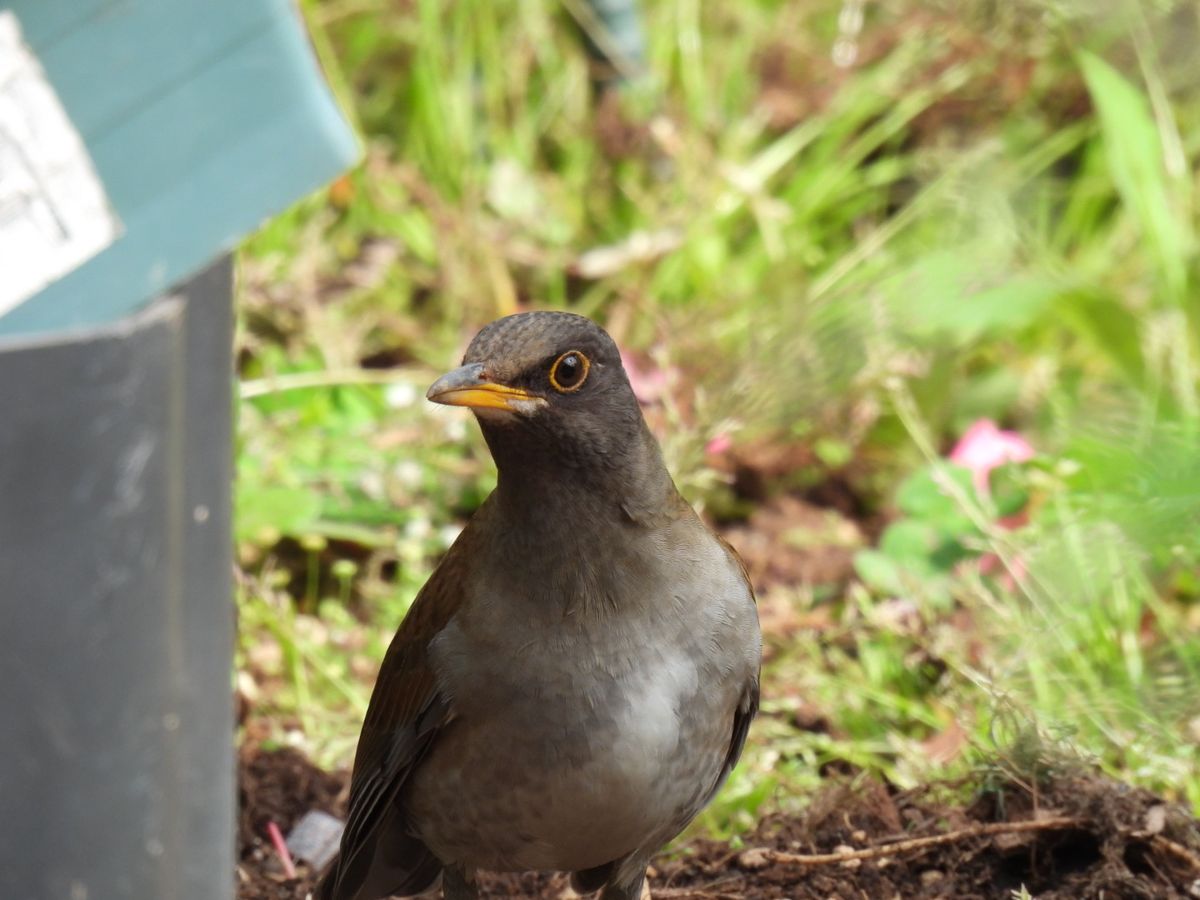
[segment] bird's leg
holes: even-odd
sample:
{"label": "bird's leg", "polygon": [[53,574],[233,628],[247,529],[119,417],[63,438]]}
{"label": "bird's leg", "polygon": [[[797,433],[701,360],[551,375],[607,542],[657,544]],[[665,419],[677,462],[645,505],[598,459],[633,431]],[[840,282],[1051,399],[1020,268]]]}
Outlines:
{"label": "bird's leg", "polygon": [[469,879],[462,870],[448,866],[443,870],[442,883],[442,894],[443,900],[477,900],[478,892],[473,878]]}
{"label": "bird's leg", "polygon": [[648,884],[645,879],[645,870],[643,866],[635,876],[620,880],[610,881],[601,892],[599,900],[650,900],[650,893]]}

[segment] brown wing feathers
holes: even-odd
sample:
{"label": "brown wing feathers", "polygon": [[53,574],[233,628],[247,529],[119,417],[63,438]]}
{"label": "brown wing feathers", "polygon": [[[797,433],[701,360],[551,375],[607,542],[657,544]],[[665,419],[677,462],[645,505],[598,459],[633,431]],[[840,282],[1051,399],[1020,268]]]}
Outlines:
{"label": "brown wing feathers", "polygon": [[[375,889],[380,878],[386,880],[385,893],[412,894],[429,887],[441,868],[421,843],[407,833],[395,800],[411,772],[449,718],[447,701],[438,694],[435,678],[428,662],[428,646],[461,605],[461,595],[455,588],[463,582],[453,574],[466,558],[469,526],[419,593],[390,646],[383,663],[369,705],[355,759],[351,785],[348,816],[339,858],[324,878],[316,896],[321,900],[355,900],[365,885]],[[377,850],[380,839],[390,844],[405,843],[407,859],[398,859],[393,847],[388,849],[385,861]]]}

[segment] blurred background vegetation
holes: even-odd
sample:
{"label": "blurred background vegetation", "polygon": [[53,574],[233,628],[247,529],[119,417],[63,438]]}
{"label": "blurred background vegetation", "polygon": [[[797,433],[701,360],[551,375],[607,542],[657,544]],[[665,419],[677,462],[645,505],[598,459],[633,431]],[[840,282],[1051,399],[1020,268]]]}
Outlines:
{"label": "blurred background vegetation", "polygon": [[238,516],[241,639],[238,680],[246,741],[297,745],[323,766],[348,765],[378,660],[419,586],[495,480],[489,457],[468,415],[424,403],[424,389],[486,321],[524,307],[570,308],[602,320],[626,350],[631,375],[682,489],[741,549],[755,578],[767,641],[763,709],[746,759],[701,827],[738,831],[759,811],[798,804],[825,774],[870,772],[902,785],[994,765],[1026,778],[1078,757],[1200,809],[1200,307],[1197,303],[1197,161],[1200,157],[1200,14],[1195,3],[1046,0],[881,3],[864,0],[645,1],[645,66],[619,91],[596,92],[581,34],[594,26],[582,0],[305,0],[315,47],[366,142],[361,167],[266,226],[240,253]]}

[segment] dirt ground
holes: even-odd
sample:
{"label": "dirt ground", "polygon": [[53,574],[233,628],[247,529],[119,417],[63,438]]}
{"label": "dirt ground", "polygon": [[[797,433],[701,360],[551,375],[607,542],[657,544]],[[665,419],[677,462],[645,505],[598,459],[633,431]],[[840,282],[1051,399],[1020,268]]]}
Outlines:
{"label": "dirt ground", "polygon": [[[916,898],[1011,900],[1023,886],[1037,900],[1148,900],[1152,898],[1200,898],[1200,823],[1181,808],[1166,804],[1147,792],[1092,776],[1061,778],[1040,787],[1036,799],[1025,789],[1010,785],[975,791],[975,800],[967,805],[939,802],[936,795],[963,796],[965,792],[935,788],[901,793],[879,783],[831,787],[800,817],[769,817],[736,848],[712,840],[696,840],[660,857],[650,872],[654,897],[699,900],[782,898],[793,900],[886,900]],[[295,879],[287,879],[267,834],[270,821],[285,834],[310,808],[341,815],[345,801],[346,775],[321,772],[293,750],[261,752],[247,748],[240,762],[238,900],[305,900],[314,877],[302,868]],[[563,875],[485,876],[482,894],[488,898],[559,898],[567,888]],[[837,854],[825,860],[815,854]]]}

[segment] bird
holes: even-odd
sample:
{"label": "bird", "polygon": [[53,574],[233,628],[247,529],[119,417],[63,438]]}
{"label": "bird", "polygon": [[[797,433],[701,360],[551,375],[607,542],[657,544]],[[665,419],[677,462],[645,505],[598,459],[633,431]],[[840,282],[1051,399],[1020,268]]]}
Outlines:
{"label": "bird", "polygon": [[610,900],[642,898],[648,861],[708,804],[738,761],[759,704],[761,635],[754,597],[744,566],[678,492],[627,378],[616,342],[590,318],[563,311],[530,311],[503,317],[484,327],[469,344],[461,365],[436,380],[427,392],[429,401],[472,410],[497,468],[497,486],[470,519],[412,603],[386,653],[365,715],[352,772],[346,823],[338,855],[314,894],[318,900],[363,900],[420,894],[440,886],[445,900],[471,900],[479,896],[477,874],[488,871],[566,871],[576,891]]}

